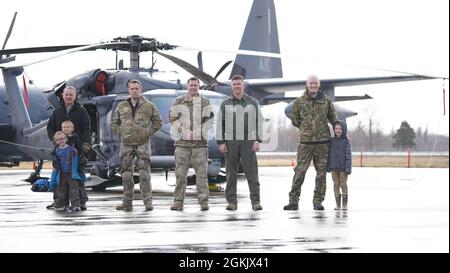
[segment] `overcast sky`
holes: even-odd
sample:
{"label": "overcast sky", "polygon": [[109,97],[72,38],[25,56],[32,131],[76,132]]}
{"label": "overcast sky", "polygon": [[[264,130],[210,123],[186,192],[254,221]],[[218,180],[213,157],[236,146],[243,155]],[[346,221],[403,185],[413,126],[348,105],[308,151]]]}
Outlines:
{"label": "overcast sky", "polygon": [[[393,75],[387,72],[352,67],[345,64],[431,75],[449,77],[449,13],[448,0],[439,0],[317,1],[275,0],[281,52],[285,57],[283,61],[284,77],[288,79],[305,79],[308,74],[316,74],[323,79],[328,78]],[[114,37],[135,34],[157,38],[165,42],[196,48],[237,50],[253,0],[211,0],[81,1],[10,1],[3,1],[0,11],[0,39],[2,43],[14,12],[19,12],[13,32],[6,48],[50,45],[79,44],[89,44]],[[366,111],[372,112],[377,127],[386,132],[399,127],[402,120],[407,120],[413,128],[421,127],[432,132],[449,135],[448,114],[443,115],[443,80],[374,85],[335,89],[337,95],[361,95],[368,94],[376,100],[338,103],[361,114],[348,120],[351,129],[360,121],[367,119]],[[36,85],[49,86],[85,71],[96,68],[112,68],[114,64],[114,53],[102,52],[79,53],[27,67],[26,72]],[[226,60],[234,60],[234,55],[222,53],[204,53],[204,69],[213,75]],[[189,76],[175,66],[159,58],[156,66],[163,70],[178,70],[183,81]],[[196,65],[196,52],[181,51],[172,53]],[[140,62],[145,66],[151,66],[147,56]],[[448,81],[446,81],[446,108],[448,113]],[[230,68],[222,74],[222,79],[226,79],[230,73]],[[122,58],[127,59],[125,52]]]}

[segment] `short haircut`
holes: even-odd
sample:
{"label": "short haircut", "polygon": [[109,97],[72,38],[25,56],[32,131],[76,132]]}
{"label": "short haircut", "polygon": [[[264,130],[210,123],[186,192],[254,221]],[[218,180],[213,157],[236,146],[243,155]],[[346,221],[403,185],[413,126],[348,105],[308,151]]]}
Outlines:
{"label": "short haircut", "polygon": [[242,75],[238,74],[237,74],[233,76],[231,80],[233,81],[238,80],[244,81],[244,77]]}
{"label": "short haircut", "polygon": [[65,86],[65,89],[64,87],[63,92],[66,90],[73,90],[76,94],[77,92],[77,91],[75,87],[68,85],[69,86]]}
{"label": "short haircut", "polygon": [[140,87],[142,91],[142,88],[143,90],[142,85],[140,81],[136,79],[131,79],[133,80],[129,80],[127,84],[128,89],[129,88],[131,84],[138,84]]}
{"label": "short haircut", "polygon": [[71,128],[74,128],[74,123],[70,120],[64,120],[66,121],[62,122],[61,126],[63,126],[65,124],[69,124],[73,127]]}
{"label": "short haircut", "polygon": [[188,79],[187,82],[188,83],[191,81],[198,81],[196,82],[200,84],[200,80],[196,77],[192,77]]}
{"label": "short haircut", "polygon": [[62,136],[67,139],[67,137],[65,133],[61,131],[57,131],[54,135],[53,138],[54,142],[58,136]]}

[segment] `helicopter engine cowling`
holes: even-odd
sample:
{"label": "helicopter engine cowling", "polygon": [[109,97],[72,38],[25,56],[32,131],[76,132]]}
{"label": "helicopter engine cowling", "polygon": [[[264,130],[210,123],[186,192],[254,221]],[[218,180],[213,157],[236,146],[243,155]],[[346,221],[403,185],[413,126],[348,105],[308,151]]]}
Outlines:
{"label": "helicopter engine cowling", "polygon": [[95,69],[88,73],[84,73],[73,78],[67,81],[65,85],[68,86],[68,85],[73,86],[77,89],[78,94],[78,98],[90,98],[98,96],[102,96],[106,95],[114,88],[115,82],[115,77],[106,71],[99,69]]}

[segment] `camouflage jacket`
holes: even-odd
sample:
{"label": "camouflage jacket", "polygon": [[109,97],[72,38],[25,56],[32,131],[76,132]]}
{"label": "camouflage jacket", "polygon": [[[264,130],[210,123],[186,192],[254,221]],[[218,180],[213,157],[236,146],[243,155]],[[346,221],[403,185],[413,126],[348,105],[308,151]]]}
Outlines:
{"label": "camouflage jacket", "polygon": [[330,141],[330,130],[327,123],[333,123],[336,119],[336,113],[331,99],[326,95],[319,91],[315,98],[311,98],[305,90],[305,93],[294,102],[291,118],[292,125],[300,129],[300,143],[312,143]]}
{"label": "camouflage jacket", "polygon": [[252,140],[262,142],[263,124],[264,120],[260,106],[256,99],[245,94],[241,100],[239,100],[232,95],[221,103],[217,119],[216,140],[219,145],[226,143],[227,140]]}
{"label": "camouflage jacket", "polygon": [[[171,134],[175,141],[175,146],[190,147],[208,147],[208,137],[209,131],[213,125],[214,114],[212,108],[208,99],[202,96],[198,96],[192,99],[186,95],[184,96],[180,96],[175,99],[170,109],[169,117],[169,121],[172,125],[171,130]],[[190,130],[192,133],[193,140],[190,140],[186,134]]]}
{"label": "camouflage jacket", "polygon": [[130,145],[138,145],[148,143],[151,135],[158,131],[162,126],[162,121],[158,110],[154,104],[144,97],[141,97],[138,101],[133,116],[133,109],[131,105],[131,99],[129,98],[126,100],[119,103],[113,114],[111,121],[111,127],[113,131],[119,135],[123,144]]}

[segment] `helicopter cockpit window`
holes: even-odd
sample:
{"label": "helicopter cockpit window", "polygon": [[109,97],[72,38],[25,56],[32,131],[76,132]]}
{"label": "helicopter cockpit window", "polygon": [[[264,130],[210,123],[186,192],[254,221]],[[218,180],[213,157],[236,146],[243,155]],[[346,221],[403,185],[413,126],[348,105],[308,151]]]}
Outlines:
{"label": "helicopter cockpit window", "polygon": [[169,114],[170,108],[175,97],[171,96],[153,96],[149,97],[146,97],[153,102],[159,111],[162,119],[164,123],[170,122],[169,121]]}

